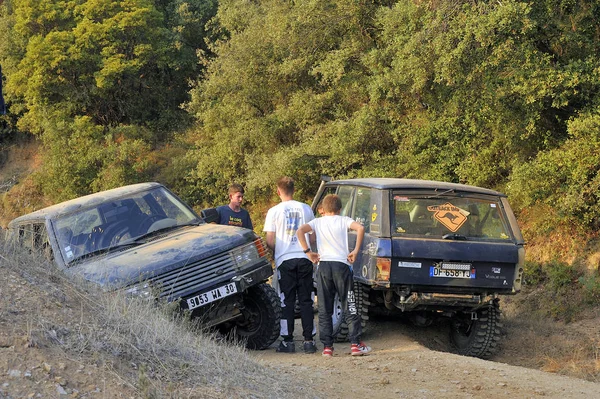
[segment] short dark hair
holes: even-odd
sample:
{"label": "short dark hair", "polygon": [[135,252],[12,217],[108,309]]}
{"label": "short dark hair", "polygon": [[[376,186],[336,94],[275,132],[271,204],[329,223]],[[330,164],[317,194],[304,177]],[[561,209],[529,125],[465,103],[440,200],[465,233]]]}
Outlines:
{"label": "short dark hair", "polygon": [[282,193],[286,195],[290,195],[294,193],[295,187],[295,183],[293,178],[285,176],[283,176],[278,179],[276,184],[278,188]]}
{"label": "short dark hair", "polygon": [[230,195],[240,192],[238,193],[244,194],[244,189],[242,185],[237,183],[232,183],[229,187],[228,194]]}
{"label": "short dark hair", "polygon": [[322,202],[323,206],[323,211],[326,213],[336,213],[336,214],[341,210],[342,206],[341,200],[338,195],[333,194],[329,194],[327,195],[326,195]]}

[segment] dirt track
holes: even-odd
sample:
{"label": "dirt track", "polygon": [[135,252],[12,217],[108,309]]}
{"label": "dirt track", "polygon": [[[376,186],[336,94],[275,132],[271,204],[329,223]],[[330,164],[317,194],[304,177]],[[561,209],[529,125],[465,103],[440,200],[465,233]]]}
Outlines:
{"label": "dirt track", "polygon": [[[309,381],[324,398],[509,398],[600,398],[600,384],[507,364],[462,356],[430,348],[447,350],[446,335],[443,327],[422,329],[411,326],[399,321],[379,320],[370,320],[370,329],[363,338],[374,350],[368,357],[350,357],[348,344],[336,344],[334,358],[323,358],[319,351],[314,355],[307,355],[301,352],[290,354],[276,353],[274,347],[265,351],[251,352],[251,356],[278,372],[292,374],[301,381]],[[302,329],[297,320],[296,337]],[[297,340],[296,347],[301,348],[303,343]]]}

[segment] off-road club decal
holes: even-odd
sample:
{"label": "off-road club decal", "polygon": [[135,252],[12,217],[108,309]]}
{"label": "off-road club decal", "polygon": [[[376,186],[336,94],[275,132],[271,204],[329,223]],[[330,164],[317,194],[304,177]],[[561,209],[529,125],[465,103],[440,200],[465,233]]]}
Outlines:
{"label": "off-road club decal", "polygon": [[441,205],[433,205],[427,207],[428,211],[435,212],[433,217],[437,220],[452,232],[456,232],[465,222],[467,218],[464,214],[465,211],[449,203]]}

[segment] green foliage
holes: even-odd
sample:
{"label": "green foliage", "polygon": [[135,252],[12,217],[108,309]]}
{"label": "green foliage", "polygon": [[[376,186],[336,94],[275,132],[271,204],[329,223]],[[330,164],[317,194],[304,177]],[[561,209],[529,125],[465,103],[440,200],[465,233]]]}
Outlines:
{"label": "green foliage", "polygon": [[151,166],[148,158],[149,146],[141,137],[148,134],[143,128],[128,126],[105,129],[93,123],[91,118],[85,117],[76,118],[72,123],[68,117],[55,113],[43,126],[45,133],[43,137],[46,150],[42,172],[43,176],[42,183],[44,194],[56,202],[62,201],[97,191],[146,180]]}
{"label": "green foliage", "polygon": [[600,305],[600,277],[597,273],[592,275],[580,277],[578,281],[581,285],[584,293],[584,296],[587,302],[595,306]]}
{"label": "green foliage", "polygon": [[547,276],[541,263],[538,262],[526,261],[524,267],[523,280],[526,285],[531,286],[536,286],[543,283],[547,280]]}
{"label": "green foliage", "polygon": [[[0,61],[7,75],[6,96],[21,128],[44,136],[46,187],[61,198],[151,176],[174,185],[194,206],[219,204],[230,181],[246,184],[250,200],[257,204],[272,196],[273,181],[283,173],[296,177],[301,200],[311,197],[320,174],[342,177],[384,176],[425,178],[473,184],[508,191],[517,209],[541,202],[562,217],[593,228],[600,215],[598,164],[600,69],[600,6],[591,0],[474,2],[465,0],[348,2],[340,0],[308,0],[299,2],[227,0],[130,0],[119,2],[104,0],[5,0],[0,7]],[[197,124],[180,137],[192,118]],[[150,154],[154,147],[166,152]]]}
{"label": "green foliage", "polygon": [[92,191],[147,178],[150,145],[166,141],[190,122],[189,116],[180,106],[188,97],[188,82],[201,72],[196,51],[209,52],[204,39],[208,34],[203,25],[216,13],[216,0],[169,1],[133,0],[117,2],[107,0],[7,1],[0,5],[0,61],[6,75],[6,97],[13,115],[18,115],[18,128],[41,135],[44,146],[44,189],[55,200],[68,198]]}
{"label": "green foliage", "polygon": [[579,274],[572,266],[556,260],[551,262],[550,262],[543,267],[548,277],[547,286],[557,295],[567,295],[577,283]]}
{"label": "green foliage", "polygon": [[244,180],[258,194],[269,193],[269,180],[283,173],[295,173],[308,160],[309,176],[326,173],[335,177],[386,176],[425,178],[461,182],[503,189],[513,176],[513,171],[535,158],[538,153],[559,148],[568,136],[567,121],[588,110],[598,92],[597,21],[598,7],[587,1],[526,3],[515,1],[496,3],[456,1],[428,2],[400,1],[395,2],[351,3],[330,0],[283,3],[275,1],[249,2],[230,0],[221,2],[215,24],[222,38],[214,43],[215,58],[206,64],[208,73],[198,81],[187,109],[195,115],[200,124],[195,131],[196,146],[188,154],[188,159],[197,161],[192,180],[200,187],[197,194],[210,202],[231,180]]}
{"label": "green foliage", "polygon": [[559,147],[538,153],[535,159],[515,168],[512,180],[509,186],[509,192],[517,205],[521,207],[530,206],[539,202],[552,206],[563,218],[573,217],[585,225],[597,227],[600,213],[600,108],[595,111],[581,115],[568,123],[569,138]]}

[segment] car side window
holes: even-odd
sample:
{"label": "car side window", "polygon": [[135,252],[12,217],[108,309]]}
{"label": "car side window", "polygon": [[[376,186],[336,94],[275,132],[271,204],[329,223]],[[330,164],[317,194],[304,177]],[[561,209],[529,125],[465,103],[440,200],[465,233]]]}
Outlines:
{"label": "car side window", "polygon": [[365,227],[365,232],[370,232],[371,214],[372,214],[371,207],[371,189],[367,188],[357,188],[356,193],[356,197],[355,201],[356,203],[354,213],[352,217],[356,221],[361,224]]}
{"label": "car side window", "polygon": [[33,249],[33,226],[30,224],[23,224],[18,227],[18,241],[21,247],[31,250]]}
{"label": "car side window", "polygon": [[342,208],[340,214],[342,216],[351,216],[352,212],[353,200],[355,188],[348,186],[340,186],[337,192],[337,194],[340,198],[342,204]]}

